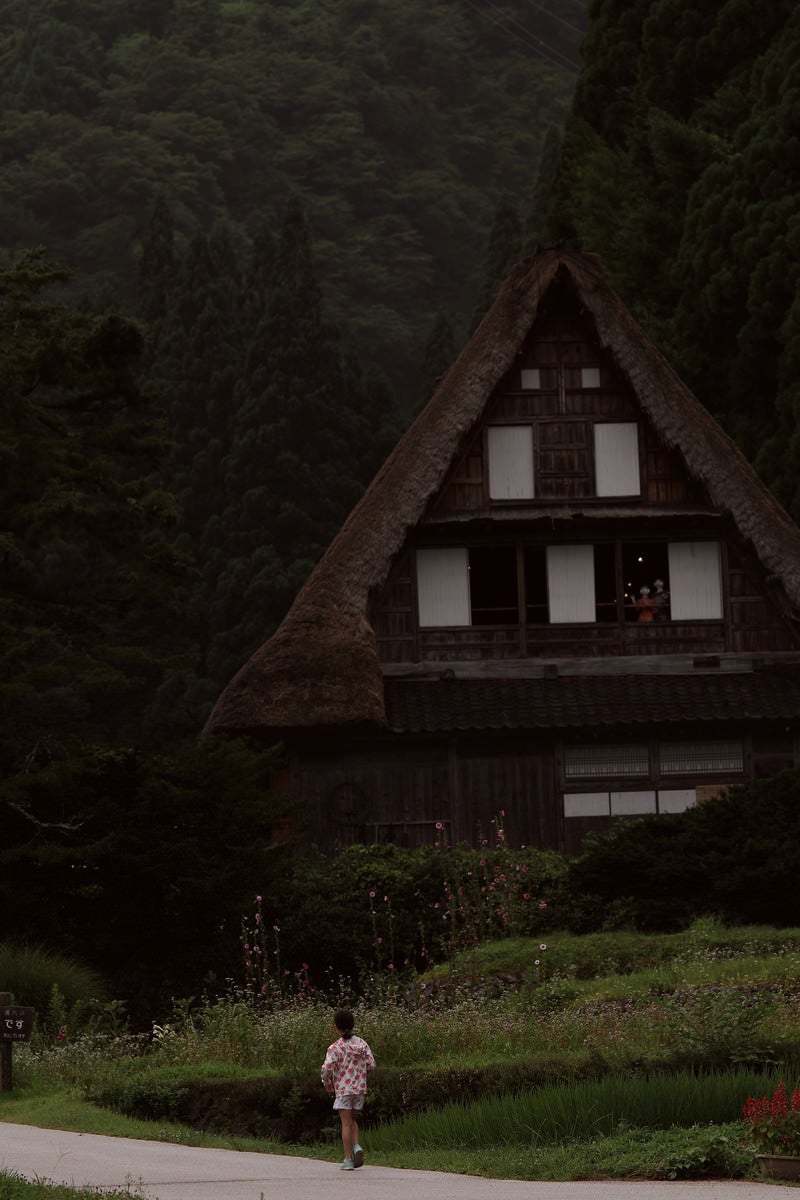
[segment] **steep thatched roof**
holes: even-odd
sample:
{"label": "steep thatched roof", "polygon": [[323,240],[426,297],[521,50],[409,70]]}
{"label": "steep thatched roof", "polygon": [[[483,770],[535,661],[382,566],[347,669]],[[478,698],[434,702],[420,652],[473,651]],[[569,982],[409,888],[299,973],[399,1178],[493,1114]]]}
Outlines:
{"label": "steep thatched roof", "polygon": [[533,325],[542,298],[560,271],[568,277],[580,303],[593,317],[601,344],[611,353],[663,441],[681,452],[690,474],[704,485],[715,507],[731,516],[742,535],[750,541],[766,570],[780,580],[792,604],[800,606],[800,533],[730,440],[656,350],[607,283],[597,258],[569,251],[545,251],[519,264],[503,285],[491,309],[427,405],[393,451],[296,598],[283,623],[269,641],[251,657],[221,695],[206,727],[212,731],[237,732],[368,722],[385,724],[384,690],[373,631],[367,619],[368,595],[385,582],[394,560],[465,449],[493,391],[515,359]]}

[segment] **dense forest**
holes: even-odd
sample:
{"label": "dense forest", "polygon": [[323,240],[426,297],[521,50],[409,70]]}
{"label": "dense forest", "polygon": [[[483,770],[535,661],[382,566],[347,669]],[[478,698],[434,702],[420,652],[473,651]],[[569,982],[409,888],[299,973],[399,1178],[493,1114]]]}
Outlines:
{"label": "dense forest", "polygon": [[286,800],[262,791],[272,760],[239,745],[197,747],[197,735],[218,691],[276,623],[403,427],[481,316],[509,265],[535,243],[569,242],[600,254],[624,300],[795,516],[799,518],[800,198],[800,17],[789,0],[725,0],[709,11],[673,0],[567,0],[272,0],[0,0],[0,158],[0,475],[3,590],[0,599],[0,812],[0,906],[19,935],[92,955],[125,988],[171,962],[163,987],[189,987],[199,964],[220,966],[247,901],[270,885],[265,863],[280,857]]}
{"label": "dense forest", "polygon": [[157,974],[162,989],[192,989],[204,964],[220,970],[236,956],[238,922],[279,856],[286,800],[263,793],[271,758],[236,745],[196,747],[198,734],[218,691],[277,622],[398,435],[490,298],[524,236],[540,237],[545,211],[536,181],[555,166],[554,149],[574,88],[586,5],[572,0],[555,15],[524,0],[486,6],[467,0],[302,0],[290,3],[259,0],[0,1],[0,89],[5,119],[0,141],[0,329],[3,594],[0,598],[0,710],[2,714],[0,900],[10,931],[94,958],[129,997]]}
{"label": "dense forest", "polygon": [[710,7],[674,0],[601,0],[592,6],[590,28],[582,48],[584,64],[566,129],[560,169],[552,198],[551,238],[577,242],[600,254],[617,288],[684,379],[729,432],[796,520],[800,518],[800,370],[800,80],[800,11],[791,0],[728,0]]}

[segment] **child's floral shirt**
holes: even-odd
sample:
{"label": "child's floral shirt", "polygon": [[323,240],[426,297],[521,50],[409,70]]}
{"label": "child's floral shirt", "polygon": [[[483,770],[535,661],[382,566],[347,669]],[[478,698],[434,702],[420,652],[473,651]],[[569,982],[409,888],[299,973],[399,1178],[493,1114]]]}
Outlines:
{"label": "child's floral shirt", "polygon": [[321,1071],[322,1082],[328,1091],[335,1093],[336,1097],[348,1095],[364,1095],[367,1090],[367,1076],[375,1067],[374,1057],[367,1042],[354,1034],[349,1039],[341,1038],[329,1046]]}

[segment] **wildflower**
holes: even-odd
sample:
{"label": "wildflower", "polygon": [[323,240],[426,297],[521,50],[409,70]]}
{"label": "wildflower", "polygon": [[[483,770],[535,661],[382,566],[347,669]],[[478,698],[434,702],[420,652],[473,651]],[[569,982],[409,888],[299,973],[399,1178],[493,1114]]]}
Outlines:
{"label": "wildflower", "polygon": [[523,893],[523,899],[527,902],[530,898],[530,894],[526,892],[527,893]]}
{"label": "wildflower", "polygon": [[534,965],[540,965],[540,961],[541,960],[537,959],[534,961]]}
{"label": "wildflower", "polygon": [[538,903],[538,908],[543,910],[547,908],[548,907],[547,903],[542,901]]}
{"label": "wildflower", "polygon": [[540,950],[542,951],[546,951],[547,947],[547,945],[543,943],[541,944],[540,945]]}
{"label": "wildflower", "polygon": [[442,821],[437,821],[435,824],[435,828],[440,831],[443,830],[444,826]]}
{"label": "wildflower", "polygon": [[273,925],[272,928],[274,929],[275,933],[280,933],[281,929],[280,925]]}
{"label": "wildflower", "polygon": [[371,890],[369,894],[370,898],[373,899],[375,898],[376,894],[374,890]]}
{"label": "wildflower", "polygon": [[262,901],[262,897],[261,895],[257,895],[255,899],[257,903],[261,903]]}

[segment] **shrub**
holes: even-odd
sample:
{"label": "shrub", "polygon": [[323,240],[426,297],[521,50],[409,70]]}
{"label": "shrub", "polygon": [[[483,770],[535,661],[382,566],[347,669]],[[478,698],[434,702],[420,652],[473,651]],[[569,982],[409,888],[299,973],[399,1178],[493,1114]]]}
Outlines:
{"label": "shrub", "polygon": [[464,846],[450,847],[432,846],[412,851],[389,845],[349,846],[333,859],[315,855],[297,861],[281,897],[280,910],[263,914],[267,932],[280,932],[279,944],[268,939],[262,951],[280,960],[291,976],[305,962],[315,986],[334,993],[341,978],[363,980],[374,972],[399,972],[406,967],[424,967],[447,958],[459,950],[491,937],[541,935],[564,921],[566,861],[557,853],[528,849],[515,851],[503,846],[473,850]]}
{"label": "shrub", "polygon": [[776,776],[725,792],[683,813],[642,818],[618,824],[607,833],[587,839],[583,854],[569,866],[569,883],[585,922],[594,903],[594,928],[600,928],[609,905],[624,903],[638,928],[666,931],[684,928],[695,916],[715,915],[732,924],[761,923],[788,925],[796,920],[796,882],[800,868],[800,771],[786,771]]}
{"label": "shrub", "polygon": [[17,1004],[34,1007],[41,1017],[49,1011],[55,993],[61,997],[64,1005],[71,1010],[78,1003],[106,996],[106,984],[98,972],[74,959],[37,945],[21,945],[5,942],[0,944],[0,990],[12,992]]}

